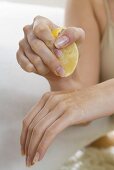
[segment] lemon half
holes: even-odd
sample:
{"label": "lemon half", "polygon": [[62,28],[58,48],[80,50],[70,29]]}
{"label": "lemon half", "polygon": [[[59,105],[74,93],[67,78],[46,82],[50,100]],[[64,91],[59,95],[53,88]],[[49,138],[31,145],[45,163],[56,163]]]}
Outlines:
{"label": "lemon half", "polygon": [[[65,73],[64,77],[68,77],[69,76],[73,73],[76,68],[78,62],[79,54],[79,53],[76,43],[72,43],[72,44],[62,49],[61,50],[63,55],[59,58],[57,59],[60,61],[61,65],[63,68],[65,72]],[[62,30],[64,28],[56,28],[58,29],[54,29],[52,32],[53,37],[54,35],[54,38],[57,38],[59,34]]]}

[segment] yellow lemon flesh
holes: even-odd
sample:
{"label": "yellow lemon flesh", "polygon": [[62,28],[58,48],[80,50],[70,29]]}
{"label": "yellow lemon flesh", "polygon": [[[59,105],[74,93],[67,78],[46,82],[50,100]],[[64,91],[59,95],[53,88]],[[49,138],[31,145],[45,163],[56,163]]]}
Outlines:
{"label": "yellow lemon flesh", "polygon": [[[78,49],[76,43],[72,43],[72,44],[62,49],[61,48],[62,54],[63,55],[59,58],[57,59],[60,61],[61,65],[63,68],[65,72],[65,73],[64,77],[68,77],[69,76],[73,73],[76,68],[78,62],[79,54]],[[64,28],[56,28],[58,29],[54,29],[52,32],[53,37],[54,35],[54,38],[57,38],[59,34],[62,30]]]}

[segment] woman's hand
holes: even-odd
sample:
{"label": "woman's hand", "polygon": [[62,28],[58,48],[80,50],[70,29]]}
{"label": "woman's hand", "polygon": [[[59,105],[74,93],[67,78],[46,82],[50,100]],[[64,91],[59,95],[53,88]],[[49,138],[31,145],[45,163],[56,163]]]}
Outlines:
{"label": "woman's hand", "polygon": [[45,94],[41,99],[32,109],[23,120],[23,127],[21,137],[21,145],[22,153],[27,155],[26,156],[26,162],[27,166],[29,166],[42,159],[48,148],[58,134],[66,128],[71,125],[84,124],[90,121],[91,119],[88,115],[86,111],[84,103],[85,104],[89,99],[90,101],[90,97],[89,93],[85,93],[86,89],[84,92],[80,91],[74,92],[76,91],[62,92],[50,92]]}
{"label": "woman's hand", "polygon": [[61,79],[64,75],[64,71],[57,58],[57,57],[61,57],[61,52],[62,54],[61,48],[67,46],[76,41],[80,41],[85,38],[84,37],[84,32],[81,28],[71,27],[68,28],[61,33],[56,41],[51,32],[54,29],[58,27],[58,26],[53,23],[48,19],[40,16],[37,16],[34,20],[33,24],[24,27],[24,39],[20,41],[19,45],[19,49],[17,53],[17,60],[20,65],[25,71],[29,72],[33,72],[43,76],[50,82],[51,81],[57,81]]}
{"label": "woman's hand", "polygon": [[84,124],[99,118],[112,115],[114,112],[114,79],[107,81],[91,87],[80,90],[75,91],[51,92],[44,94],[40,101],[36,104],[23,120],[23,126],[20,143],[21,141],[22,154],[26,154],[27,160],[27,164],[28,166],[33,164],[37,161],[42,159],[48,148],[58,134],[66,128],[73,125]]}

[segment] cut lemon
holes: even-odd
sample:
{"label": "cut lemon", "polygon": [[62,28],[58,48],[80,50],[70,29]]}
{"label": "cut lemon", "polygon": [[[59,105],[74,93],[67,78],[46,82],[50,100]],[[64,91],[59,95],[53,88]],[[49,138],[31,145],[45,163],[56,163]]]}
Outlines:
{"label": "cut lemon", "polygon": [[[76,43],[72,43],[72,44],[62,49],[61,48],[62,54],[63,55],[59,58],[57,59],[60,61],[61,65],[63,68],[65,72],[65,73],[64,77],[68,77],[69,76],[73,73],[76,68],[78,62],[79,54],[78,49]],[[56,28],[58,29],[54,29],[52,32],[53,37],[54,35],[54,38],[57,38],[59,34],[64,28]]]}

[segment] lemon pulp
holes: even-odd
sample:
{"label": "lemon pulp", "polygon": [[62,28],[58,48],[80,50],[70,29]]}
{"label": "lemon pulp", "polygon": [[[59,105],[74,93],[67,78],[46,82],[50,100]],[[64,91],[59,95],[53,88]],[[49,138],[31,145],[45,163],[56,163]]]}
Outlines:
{"label": "lemon pulp", "polygon": [[[76,68],[78,62],[79,54],[78,49],[76,43],[72,43],[72,44],[60,50],[62,51],[62,56],[59,58],[57,59],[60,61],[61,65],[64,69],[65,73],[64,77],[68,77],[69,76],[73,73]],[[59,34],[62,30],[64,28],[56,28],[58,29],[54,29],[52,32],[53,37],[54,35],[54,38],[57,38]]]}

